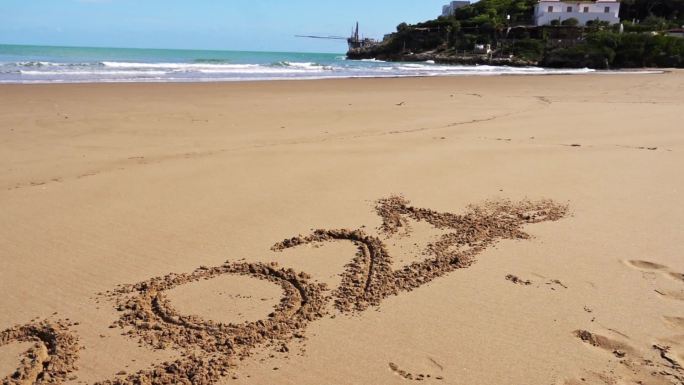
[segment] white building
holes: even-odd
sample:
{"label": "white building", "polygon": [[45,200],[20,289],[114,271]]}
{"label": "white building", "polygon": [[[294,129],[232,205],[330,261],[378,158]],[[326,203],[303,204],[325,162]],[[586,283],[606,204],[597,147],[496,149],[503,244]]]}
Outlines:
{"label": "white building", "polygon": [[470,5],[470,1],[452,1],[448,4],[443,6],[442,9],[442,16],[446,17],[451,16],[452,16],[457,9]]}
{"label": "white building", "polygon": [[684,38],[684,28],[678,28],[676,29],[672,29],[668,31],[667,31],[666,35],[669,36],[675,37]]}
{"label": "white building", "polygon": [[579,1],[540,0],[535,7],[534,15],[536,25],[548,25],[553,20],[563,21],[572,18],[578,19],[580,25],[585,25],[590,21],[598,20],[602,21],[606,21],[612,24],[616,24],[620,22],[619,16],[620,2],[615,0]]}

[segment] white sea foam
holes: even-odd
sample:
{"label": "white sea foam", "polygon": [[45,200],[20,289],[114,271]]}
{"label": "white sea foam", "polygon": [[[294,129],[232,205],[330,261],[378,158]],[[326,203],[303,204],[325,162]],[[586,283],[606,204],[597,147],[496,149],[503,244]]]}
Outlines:
{"label": "white sea foam", "polygon": [[87,66],[92,63],[66,63],[43,61],[21,61],[23,62],[7,63],[3,63],[3,65],[6,65],[20,67],[66,67]]}
{"label": "white sea foam", "polygon": [[418,74],[425,76],[454,75],[528,75],[555,74],[581,74],[595,71],[587,68],[579,69],[552,69],[537,67],[516,67],[500,66],[478,65],[474,66],[452,65],[429,65],[412,63],[398,65],[394,68],[402,72]]}
{"label": "white sea foam", "polygon": [[149,63],[127,62],[114,62],[106,61],[101,64],[106,68],[126,69],[137,70],[166,70],[170,72],[195,72],[211,74],[232,73],[262,73],[266,74],[277,73],[295,73],[305,71],[333,71],[334,67],[311,62],[292,62],[284,61],[269,65],[257,64],[225,64],[203,63]]}
{"label": "white sea foam", "polygon": [[75,76],[101,75],[120,76],[150,76],[155,75],[159,76],[169,74],[165,71],[107,71],[85,70],[59,71],[44,71],[24,70],[20,70],[19,73],[23,75],[34,76],[74,75]]}
{"label": "white sea foam", "polygon": [[207,69],[224,69],[228,70],[258,68],[261,65],[257,64],[222,64],[200,63],[153,63],[131,62],[119,62],[103,61],[102,66],[110,68],[120,68],[143,69],[158,69],[181,70],[189,70],[196,69],[194,70]]}
{"label": "white sea foam", "polygon": [[550,69],[535,67],[514,67],[479,65],[473,66],[435,64],[431,62],[403,63],[387,62],[373,59],[358,60],[326,59],[319,63],[315,60],[309,61],[282,60],[271,63],[230,63],[223,61],[179,62],[164,61],[156,62],[118,61],[62,62],[51,60],[6,62],[0,64],[0,83],[71,82],[189,82],[300,79],[350,78],[437,76],[510,75],[575,74],[594,72],[588,69]]}

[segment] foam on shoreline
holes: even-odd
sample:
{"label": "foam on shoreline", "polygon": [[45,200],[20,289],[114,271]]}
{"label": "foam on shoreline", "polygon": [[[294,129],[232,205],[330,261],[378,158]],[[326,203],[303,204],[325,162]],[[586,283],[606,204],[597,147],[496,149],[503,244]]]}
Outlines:
{"label": "foam on shoreline", "polygon": [[420,77],[451,76],[534,75],[557,74],[583,74],[595,72],[590,69],[550,69],[538,67],[474,66],[444,65],[424,62],[418,63],[396,63],[364,60],[360,61],[334,59],[330,62],[281,60],[265,63],[191,62],[98,61],[88,62],[32,61],[0,62],[0,83],[11,84],[36,83],[89,83],[112,82],[210,82],[272,80],[297,80],[353,78]]}

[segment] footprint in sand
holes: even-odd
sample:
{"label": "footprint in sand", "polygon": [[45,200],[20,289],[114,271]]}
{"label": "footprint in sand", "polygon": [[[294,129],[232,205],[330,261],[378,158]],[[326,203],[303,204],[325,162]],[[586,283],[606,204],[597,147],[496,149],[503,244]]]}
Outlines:
{"label": "footprint in sand", "polygon": [[684,317],[680,317],[664,316],[663,319],[666,325],[674,329],[680,330],[684,331]]}
{"label": "footprint in sand", "polygon": [[657,289],[656,288],[655,292],[662,297],[670,299],[681,300],[679,301],[684,301],[684,291],[661,290]]}
{"label": "footprint in sand", "polygon": [[[642,260],[627,260],[623,262],[628,266],[637,270],[652,274],[655,278],[659,274],[677,282],[684,283],[684,274],[682,273],[671,271],[669,267],[658,263]],[[654,289],[655,292],[662,297],[672,299],[684,301],[684,290],[672,290]]]}
{"label": "footprint in sand", "polygon": [[646,384],[679,385],[684,383],[684,368],[681,363],[683,358],[677,350],[676,345],[672,345],[670,340],[667,345],[652,344],[651,349],[637,350],[625,342],[603,336],[586,330],[576,330],[573,335],[586,344],[611,354],[617,359],[616,366],[600,372],[592,371],[587,371],[581,381],[574,379],[564,381],[562,385],[575,385],[587,383],[618,384]]}
{"label": "footprint in sand", "polygon": [[657,263],[641,260],[629,260],[624,262],[629,266],[639,270],[648,271],[660,271],[667,270],[666,266]]}
{"label": "footprint in sand", "polygon": [[667,275],[671,278],[681,282],[684,282],[684,274],[681,273],[671,272]]}
{"label": "footprint in sand", "polygon": [[[658,344],[652,342],[635,348],[629,337],[612,329],[606,329],[616,334],[620,334],[621,338],[613,336],[608,337],[586,330],[578,330],[574,332],[575,337],[591,347],[597,348],[614,356],[608,368],[602,371],[586,371],[580,381],[574,379],[564,382],[563,385],[574,385],[588,383],[623,384],[630,383],[679,385],[684,383],[684,371],[681,348],[684,336],[678,335],[671,337],[658,337]],[[684,275],[673,271],[667,266],[659,263],[643,260],[623,260],[623,264],[642,273],[643,277],[652,283],[654,292],[667,299],[684,300],[684,290],[677,290],[676,286],[684,281]],[[670,328],[680,333],[684,330],[684,317],[678,316],[663,316],[662,320]]]}
{"label": "footprint in sand", "polygon": [[578,330],[574,332],[575,336],[584,342],[592,346],[602,349],[611,353],[618,358],[622,358],[629,354],[634,355],[634,349],[626,343],[620,342],[607,337],[584,330]]}
{"label": "footprint in sand", "polygon": [[388,365],[390,370],[401,377],[402,377],[406,380],[419,381],[424,381],[434,379],[432,380],[442,381],[444,377],[440,376],[434,376],[430,374],[423,374],[421,373],[417,374],[408,372],[400,368],[397,364],[390,362]]}

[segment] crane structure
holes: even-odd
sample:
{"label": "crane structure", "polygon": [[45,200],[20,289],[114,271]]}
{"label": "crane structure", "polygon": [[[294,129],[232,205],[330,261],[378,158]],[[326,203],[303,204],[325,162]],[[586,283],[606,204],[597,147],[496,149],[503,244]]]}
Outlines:
{"label": "crane structure", "polygon": [[349,50],[363,48],[372,45],[377,44],[377,41],[373,39],[361,37],[359,31],[359,24],[358,21],[353,29],[350,37],[334,36],[330,35],[326,36],[312,35],[295,35],[295,37],[302,38],[322,39],[333,40],[346,40],[348,44]]}

